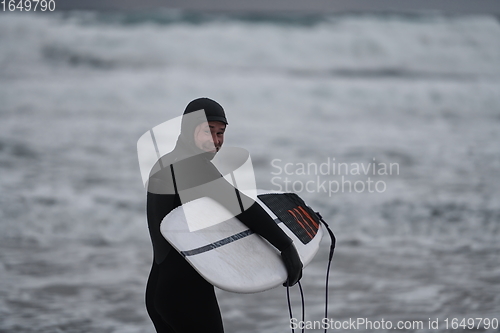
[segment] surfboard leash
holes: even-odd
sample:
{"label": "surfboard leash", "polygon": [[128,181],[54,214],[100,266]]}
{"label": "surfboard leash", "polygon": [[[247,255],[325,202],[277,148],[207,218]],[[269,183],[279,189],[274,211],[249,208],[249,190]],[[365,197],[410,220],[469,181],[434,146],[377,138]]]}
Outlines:
{"label": "surfboard leash", "polygon": [[[315,212],[317,216],[320,221],[325,227],[330,237],[331,242],[330,247],[327,267],[325,283],[325,311],[324,318],[328,318],[328,300],[329,292],[328,288],[329,284],[329,275],[332,261],[336,244],[336,239],[334,235],[329,226],[323,218],[319,212]],[[301,296],[302,314],[302,323],[304,323],[305,317],[305,303],[304,299],[303,290],[300,281],[298,281],[298,284]],[[290,287],[287,279],[287,285],[286,283],[287,291],[287,299],[289,311],[290,321],[292,321],[293,317],[292,308],[290,298],[290,293],[289,291]],[[292,333],[296,333],[293,327],[291,328]],[[329,328],[325,327],[324,332],[326,333]],[[304,327],[303,325],[301,332],[304,333]]]}
{"label": "surfboard leash", "polygon": [[[297,281],[298,284],[301,296],[302,315],[301,319],[303,323],[305,319],[305,303],[304,299],[303,290],[300,281]],[[287,291],[287,299],[289,311],[290,318],[290,322],[292,321],[293,317],[292,308],[290,299],[290,295],[289,291],[290,287],[288,283],[288,278],[287,281],[287,285],[286,283]],[[293,327],[291,325],[291,329],[292,333],[296,333]],[[303,327],[301,332],[304,333],[304,327]]]}
{"label": "surfboard leash", "polygon": [[[315,212],[319,219],[323,224],[326,228],[331,240],[329,256],[326,275],[325,297],[325,313],[324,318],[328,318],[328,295],[329,277],[330,269],[336,243],[336,239],[334,235],[329,226],[323,218],[319,212]],[[325,326],[324,332],[326,333],[328,329]]]}

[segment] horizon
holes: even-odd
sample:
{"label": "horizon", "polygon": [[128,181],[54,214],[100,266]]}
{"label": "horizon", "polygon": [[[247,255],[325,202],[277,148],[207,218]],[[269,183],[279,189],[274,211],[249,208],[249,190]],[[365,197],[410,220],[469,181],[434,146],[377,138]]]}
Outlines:
{"label": "horizon", "polygon": [[500,15],[500,1],[492,0],[478,0],[474,1],[464,0],[427,0],[413,1],[391,0],[336,0],[328,2],[320,0],[311,0],[306,3],[296,0],[278,0],[268,1],[260,0],[249,2],[242,0],[235,0],[231,1],[221,0],[207,2],[198,0],[144,0],[140,2],[129,0],[70,0],[57,3],[56,10],[130,11],[138,10],[145,11],[159,9],[168,9],[200,12],[234,14],[240,13],[271,14],[328,14],[351,13],[436,13],[456,15],[479,15],[483,14]]}

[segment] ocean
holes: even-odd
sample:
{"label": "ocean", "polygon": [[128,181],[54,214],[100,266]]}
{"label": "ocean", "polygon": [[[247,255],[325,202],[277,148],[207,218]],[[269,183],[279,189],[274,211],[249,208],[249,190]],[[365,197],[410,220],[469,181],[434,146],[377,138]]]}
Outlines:
{"label": "ocean", "polygon": [[[3,13],[0,18],[0,333],[106,332],[137,333],[155,332],[144,307],[144,292],[152,257],[145,213],[145,192],[141,179],[136,147],[138,137],[156,125],[180,115],[189,101],[205,95],[223,104],[229,121],[225,145],[249,149],[259,188],[294,191],[320,212],[336,234],[337,246],[330,273],[328,319],[337,323],[370,321],[371,325],[333,327],[330,331],[483,332],[499,332],[500,308],[500,99],[500,23],[496,17],[487,15],[395,14],[261,15],[253,14],[207,14],[162,10],[138,13],[77,11],[49,13]],[[226,332],[271,333],[290,331],[285,287],[244,296],[217,290]],[[307,321],[324,319],[324,290],[329,241],[325,235],[319,254],[304,271],[303,283]],[[297,288],[291,289],[294,315],[300,318],[300,297]]]}

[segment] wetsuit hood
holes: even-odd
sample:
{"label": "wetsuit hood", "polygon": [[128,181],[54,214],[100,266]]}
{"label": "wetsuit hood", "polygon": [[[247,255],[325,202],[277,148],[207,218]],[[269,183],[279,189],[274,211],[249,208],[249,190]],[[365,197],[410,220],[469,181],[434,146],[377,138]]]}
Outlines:
{"label": "wetsuit hood", "polygon": [[196,127],[203,122],[214,121],[220,121],[227,125],[228,124],[224,110],[220,104],[215,101],[208,98],[199,98],[190,102],[187,106],[183,114],[181,125],[181,132],[179,136],[174,150],[178,155],[176,157],[181,159],[196,155],[201,155],[200,157],[210,160],[214,158],[215,153],[207,152],[197,147],[195,141],[194,136]]}
{"label": "wetsuit hood", "polygon": [[184,112],[184,115],[201,110],[204,110],[205,116],[207,121],[218,121],[222,122],[227,125],[228,123],[226,117],[225,112],[223,108],[220,104],[213,100],[208,98],[202,97],[204,98],[199,98],[192,101],[188,104]]}

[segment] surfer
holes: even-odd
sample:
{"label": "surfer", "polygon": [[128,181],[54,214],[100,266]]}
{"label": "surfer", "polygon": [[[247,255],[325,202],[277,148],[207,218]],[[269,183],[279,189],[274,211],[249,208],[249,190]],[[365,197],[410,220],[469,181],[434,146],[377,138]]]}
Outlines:
{"label": "surfer", "polygon": [[[146,305],[148,313],[158,333],[168,333],[207,332],[216,333],[223,332],[223,325],[219,307],[216,297],[214,287],[195,271],[189,264],[163,237],[160,232],[160,224],[165,216],[171,211],[182,204],[178,191],[194,188],[222,177],[211,161],[223,144],[226,127],[228,123],[222,106],[213,100],[206,98],[193,99],[187,106],[182,117],[181,132],[173,151],[159,159],[149,177],[147,199],[147,213],[148,225],[153,247],[154,258],[146,289]],[[253,200],[237,190],[237,195],[248,209],[233,213],[239,220],[268,241],[281,252],[281,256],[288,272],[288,285],[293,285],[302,277],[302,264],[292,241],[257,203],[251,204]],[[225,198],[229,195],[235,195],[235,188],[227,182],[218,181],[216,189],[212,188],[208,191],[193,191],[192,198],[207,196],[219,202],[231,212],[235,211]]]}

